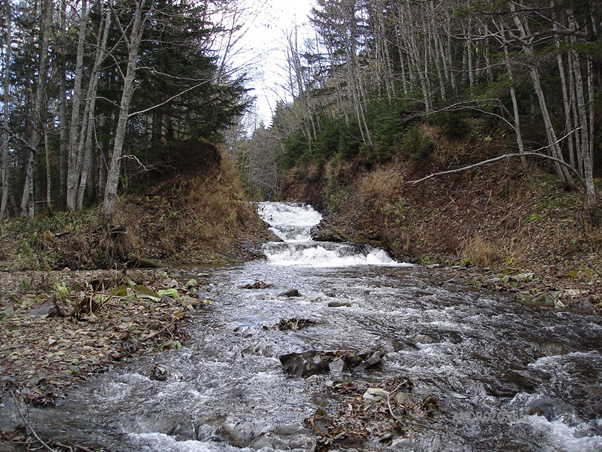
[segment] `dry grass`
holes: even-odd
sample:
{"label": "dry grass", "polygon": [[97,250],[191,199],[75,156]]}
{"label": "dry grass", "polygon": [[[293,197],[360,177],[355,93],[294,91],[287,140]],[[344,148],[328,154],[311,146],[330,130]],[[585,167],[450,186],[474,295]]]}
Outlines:
{"label": "dry grass", "polygon": [[488,242],[479,235],[475,235],[465,244],[462,253],[467,263],[483,267],[489,267],[501,262],[503,258],[503,255],[498,246],[491,242]]}
{"label": "dry grass", "polygon": [[225,252],[235,246],[248,229],[261,228],[260,221],[253,208],[246,199],[242,185],[234,165],[227,153],[222,151],[219,166],[207,167],[195,174],[178,177],[177,175],[155,186],[152,192],[126,205],[126,214],[130,224],[135,224],[138,237],[136,248],[140,254],[156,259],[166,259],[184,262],[193,262],[215,260],[216,255]]}
{"label": "dry grass", "polygon": [[403,177],[394,166],[393,167],[381,168],[365,174],[359,184],[359,191],[362,198],[365,209],[379,215],[380,219],[387,221],[403,219],[405,207],[405,203],[402,196],[403,190]]}

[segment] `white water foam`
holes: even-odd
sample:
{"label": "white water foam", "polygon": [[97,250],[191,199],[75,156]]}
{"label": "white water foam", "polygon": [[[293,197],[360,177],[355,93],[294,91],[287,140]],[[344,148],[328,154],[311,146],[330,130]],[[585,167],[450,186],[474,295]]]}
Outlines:
{"label": "white water foam", "polygon": [[252,449],[246,448],[241,449],[229,446],[225,443],[222,445],[218,445],[214,442],[206,442],[190,440],[179,441],[171,436],[161,433],[134,433],[127,435],[142,447],[144,451],[153,452],[226,452],[235,451],[239,452],[252,451]]}
{"label": "white water foam", "polygon": [[284,266],[336,267],[354,266],[363,265],[390,266],[407,266],[410,264],[400,264],[389,257],[385,251],[377,249],[372,249],[368,254],[339,255],[335,250],[329,250],[319,245],[314,247],[302,249],[290,249],[276,253],[267,255],[268,261],[273,264]]}
{"label": "white water foam", "polygon": [[380,266],[411,266],[411,264],[399,263],[392,259],[384,250],[372,248],[368,246],[356,246],[348,244],[338,244],[318,242],[314,242],[311,237],[311,229],[319,224],[322,218],[321,214],[308,205],[289,203],[276,203],[267,202],[258,204],[258,213],[270,225],[273,232],[290,246],[282,247],[265,247],[264,251],[270,264],[282,266],[337,267],[359,266],[363,265]]}
{"label": "white water foam", "polygon": [[258,212],[262,219],[268,223],[275,234],[285,242],[298,242],[311,241],[311,228],[319,224],[322,219],[322,215],[310,206],[304,204],[263,202],[258,204]]}
{"label": "white water foam", "polygon": [[602,436],[588,436],[590,433],[586,431],[588,426],[581,423],[576,425],[570,425],[561,418],[551,421],[540,415],[528,416],[528,421],[534,428],[546,434],[553,446],[553,450],[561,450],[567,452],[598,452],[602,450]]}

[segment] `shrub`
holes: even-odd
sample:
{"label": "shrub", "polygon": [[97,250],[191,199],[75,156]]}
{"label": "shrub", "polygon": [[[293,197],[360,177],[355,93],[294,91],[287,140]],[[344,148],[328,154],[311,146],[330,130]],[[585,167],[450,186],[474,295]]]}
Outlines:
{"label": "shrub", "polygon": [[463,252],[464,258],[462,262],[469,264],[485,267],[488,267],[501,261],[502,257],[499,249],[496,245],[487,242],[478,235],[475,235],[465,244]]}
{"label": "shrub", "polygon": [[438,126],[444,135],[450,138],[461,138],[467,136],[470,131],[470,123],[467,121],[468,117],[467,113],[458,111],[453,111],[451,112],[442,112],[436,115],[433,122]]}
{"label": "shrub", "polygon": [[420,124],[416,124],[407,131],[403,139],[403,148],[407,151],[412,162],[418,164],[425,160],[435,148],[436,144],[434,140],[422,132]]}

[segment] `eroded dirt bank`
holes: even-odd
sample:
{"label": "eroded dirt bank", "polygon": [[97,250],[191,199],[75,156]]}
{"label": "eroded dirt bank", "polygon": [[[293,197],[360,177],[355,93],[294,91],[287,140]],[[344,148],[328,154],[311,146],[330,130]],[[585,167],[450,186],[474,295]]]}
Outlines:
{"label": "eroded dirt bank", "polygon": [[[582,195],[576,191],[568,191],[543,168],[532,166],[526,172],[516,159],[415,183],[410,182],[431,173],[457,167],[503,153],[505,148],[495,138],[486,145],[464,141],[451,142],[440,136],[435,128],[425,126],[423,133],[431,137],[437,144],[432,154],[418,167],[408,161],[395,160],[385,165],[373,166],[362,160],[346,161],[335,159],[322,165],[310,164],[294,168],[285,175],[282,199],[307,202],[317,207],[326,217],[316,234],[319,238],[374,243],[385,248],[398,259],[429,265],[437,265],[459,281],[492,289],[517,292],[521,298],[536,302],[589,309],[600,309],[602,231],[600,226],[587,221],[584,214]],[[480,147],[478,152],[471,148]]]}

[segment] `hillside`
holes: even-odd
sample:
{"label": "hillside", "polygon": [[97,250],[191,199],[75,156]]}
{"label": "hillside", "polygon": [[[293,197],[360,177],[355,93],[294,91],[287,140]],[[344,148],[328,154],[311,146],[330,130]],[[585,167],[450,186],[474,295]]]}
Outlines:
{"label": "hillside", "polygon": [[500,135],[480,137],[477,131],[470,137],[449,139],[433,125],[422,124],[421,134],[434,143],[432,152],[418,164],[409,159],[397,158],[389,163],[372,166],[360,158],[350,161],[335,158],[323,165],[311,164],[297,166],[287,172],[283,182],[282,199],[309,202],[325,213],[325,219],[317,234],[317,239],[344,240],[374,243],[385,248],[398,259],[418,263],[468,267],[477,266],[481,269],[478,274],[460,277],[471,283],[502,290],[524,291],[531,298],[552,291],[563,297],[565,303],[579,303],[586,307],[599,302],[600,251],[602,246],[602,232],[599,227],[584,220],[584,198],[578,191],[568,191],[548,170],[545,164],[531,162],[528,171],[523,170],[519,159],[510,159],[496,164],[434,178],[415,184],[410,182],[429,174],[474,163],[503,153],[506,147]]}
{"label": "hillside", "polygon": [[35,270],[111,268],[115,266],[174,265],[191,263],[244,261],[257,256],[260,242],[268,237],[267,229],[247,200],[236,170],[228,156],[213,145],[205,142],[188,141],[177,144],[177,152],[171,152],[161,165],[131,181],[127,193],[120,198],[113,224],[108,231],[100,227],[99,213],[95,208],[86,212],[70,214],[60,213],[52,217],[38,217],[32,228],[26,220],[17,219],[2,223],[0,258],[4,269],[31,269]]}

